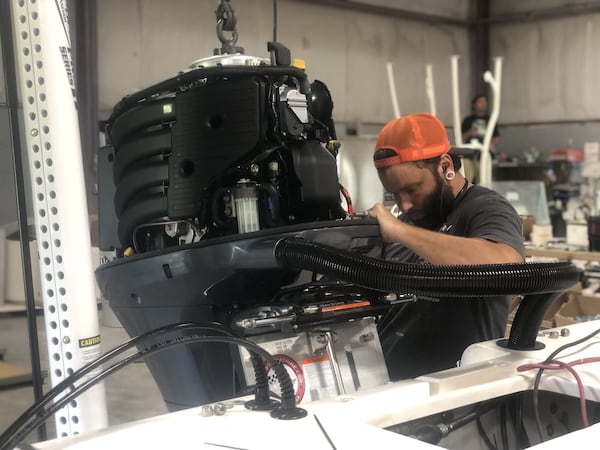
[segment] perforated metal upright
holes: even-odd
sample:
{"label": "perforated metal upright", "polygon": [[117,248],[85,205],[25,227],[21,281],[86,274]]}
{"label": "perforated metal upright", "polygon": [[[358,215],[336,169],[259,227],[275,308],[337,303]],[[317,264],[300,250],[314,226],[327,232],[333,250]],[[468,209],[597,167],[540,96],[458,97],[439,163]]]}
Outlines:
{"label": "perforated metal upright", "polygon": [[[100,336],[91,251],[90,232],[86,199],[74,80],[74,69],[72,64],[66,0],[11,0],[17,69],[24,115],[24,126],[33,196],[32,200],[38,248],[49,359],[49,374],[53,387],[84,364],[100,356]],[[98,384],[56,413],[57,436],[66,436],[104,427],[107,423],[104,384]]]}

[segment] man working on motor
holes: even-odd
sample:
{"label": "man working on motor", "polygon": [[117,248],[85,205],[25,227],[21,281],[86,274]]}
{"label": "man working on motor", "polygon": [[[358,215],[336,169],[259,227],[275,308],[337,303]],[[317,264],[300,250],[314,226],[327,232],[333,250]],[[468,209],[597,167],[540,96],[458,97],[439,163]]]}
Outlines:
{"label": "man working on motor", "polygon": [[[520,217],[506,199],[499,194],[481,186],[472,185],[459,173],[460,159],[452,153],[444,125],[431,114],[413,114],[391,121],[382,130],[375,146],[374,163],[384,189],[393,195],[402,214],[397,218],[380,202],[368,211],[370,216],[377,219],[384,243],[383,258],[395,261],[441,265],[467,265],[513,263],[523,263],[524,255]],[[391,379],[409,378],[455,366],[465,348],[473,342],[498,338],[504,335],[510,304],[510,297],[495,297],[456,299],[421,299],[405,307],[381,337]]]}

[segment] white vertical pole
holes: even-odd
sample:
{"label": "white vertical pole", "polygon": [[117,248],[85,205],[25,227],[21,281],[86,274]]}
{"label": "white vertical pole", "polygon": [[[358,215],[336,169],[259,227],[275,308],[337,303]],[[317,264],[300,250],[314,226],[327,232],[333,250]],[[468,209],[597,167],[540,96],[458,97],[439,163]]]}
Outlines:
{"label": "white vertical pole", "polygon": [[453,117],[455,145],[459,147],[463,145],[462,138],[460,108],[458,66],[459,55],[452,55],[451,58],[452,91],[453,99]]}
{"label": "white vertical pole", "polygon": [[490,85],[492,92],[492,109],[487,126],[481,151],[480,170],[480,184],[487,187],[491,186],[492,178],[492,163],[490,151],[490,146],[494,129],[498,120],[500,108],[501,86],[502,58],[497,56],[494,60],[494,75],[488,71],[483,74],[484,81]]}
{"label": "white vertical pole", "polygon": [[426,77],[425,81],[426,89],[426,94],[428,98],[430,109],[431,115],[437,116],[436,107],[435,97],[434,82],[432,68],[432,64],[426,64]]}
{"label": "white vertical pole", "polygon": [[390,96],[392,103],[394,115],[394,118],[398,118],[401,116],[396,89],[394,77],[393,67],[391,62],[387,62],[386,66]]}
{"label": "white vertical pole", "polygon": [[[49,354],[49,375],[53,386],[64,380],[71,373],[100,355],[100,337],[91,252],[90,232],[75,93],[74,72],[72,63],[66,0],[12,0],[12,7],[19,80],[21,90],[27,146],[27,152],[33,192],[33,209],[40,262],[45,324]],[[57,437],[65,436],[105,427],[107,423],[104,384],[98,384],[56,413]]]}

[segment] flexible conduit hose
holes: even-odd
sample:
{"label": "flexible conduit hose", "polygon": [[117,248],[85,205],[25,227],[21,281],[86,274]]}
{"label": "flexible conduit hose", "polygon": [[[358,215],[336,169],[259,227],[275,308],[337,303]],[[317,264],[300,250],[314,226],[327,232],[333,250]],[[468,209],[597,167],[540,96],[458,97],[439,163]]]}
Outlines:
{"label": "flexible conduit hose", "polygon": [[[255,379],[255,396],[253,400],[250,400],[245,403],[245,408],[253,410],[272,410],[279,404],[276,400],[271,400],[270,395],[270,389],[268,375],[264,362],[260,355],[250,352],[250,360],[253,368]],[[295,397],[295,391],[291,395]]]}
{"label": "flexible conduit hose", "polygon": [[409,292],[417,295],[433,297],[458,297],[462,298],[507,295],[525,295],[515,317],[507,346],[514,349],[534,349],[537,332],[546,311],[562,292],[567,290],[580,280],[581,272],[570,262],[500,264],[482,265],[440,266],[389,261],[374,258],[297,238],[281,238],[275,245],[274,256],[278,264],[285,267],[306,270],[326,275],[364,287],[385,292]]}

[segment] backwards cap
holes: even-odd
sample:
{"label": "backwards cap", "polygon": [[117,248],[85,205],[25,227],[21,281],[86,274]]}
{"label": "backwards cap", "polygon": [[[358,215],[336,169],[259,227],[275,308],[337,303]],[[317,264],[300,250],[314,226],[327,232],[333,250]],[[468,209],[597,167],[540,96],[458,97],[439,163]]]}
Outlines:
{"label": "backwards cap", "polygon": [[375,167],[380,168],[407,162],[419,161],[436,157],[446,153],[450,150],[450,145],[444,125],[434,116],[430,114],[422,113],[404,116],[387,123],[379,134],[375,147],[375,154],[378,150],[385,149],[391,150],[395,155],[374,161]]}

